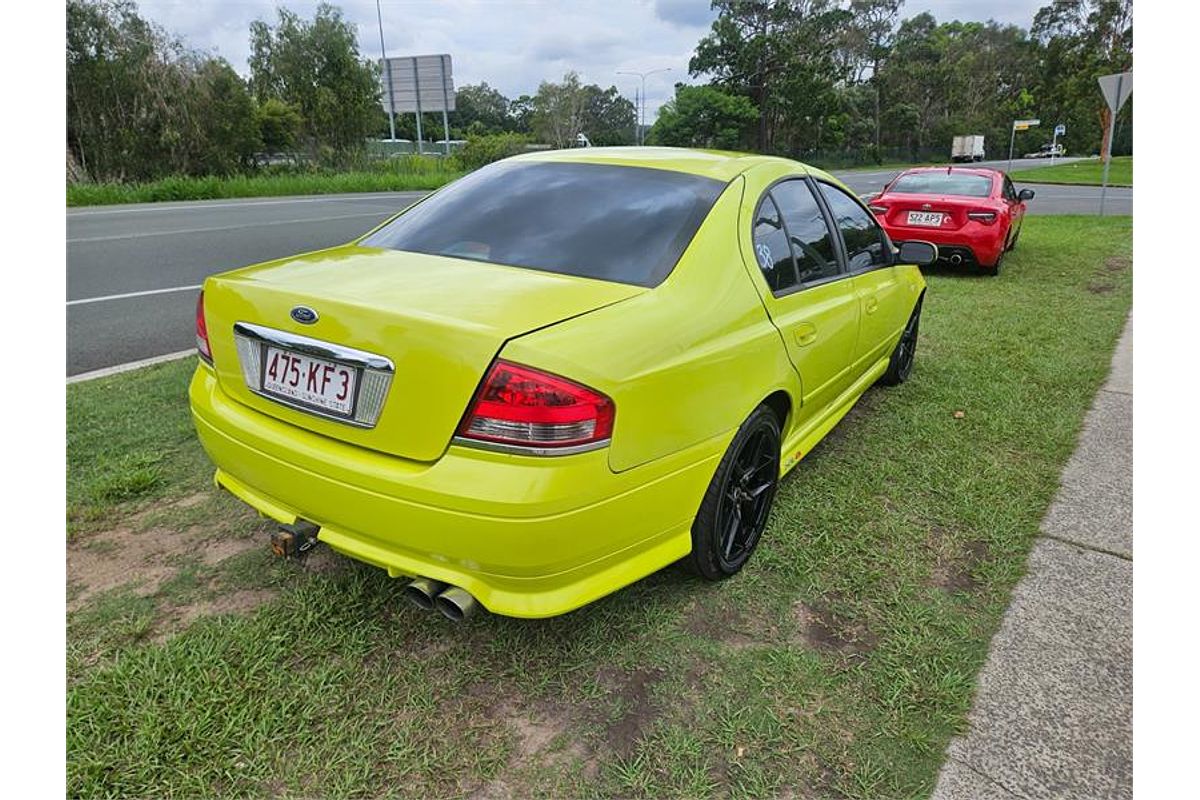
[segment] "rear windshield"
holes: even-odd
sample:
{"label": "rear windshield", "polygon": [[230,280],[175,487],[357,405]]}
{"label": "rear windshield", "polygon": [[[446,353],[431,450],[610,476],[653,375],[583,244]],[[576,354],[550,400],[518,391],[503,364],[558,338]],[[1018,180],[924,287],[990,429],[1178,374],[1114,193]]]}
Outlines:
{"label": "rear windshield", "polygon": [[976,197],[987,197],[991,194],[992,180],[991,176],[964,173],[927,172],[929,173],[912,173],[900,176],[888,190],[889,193],[958,195]]}
{"label": "rear windshield", "polygon": [[361,245],[469,259],[643,286],[655,286],[668,275],[726,184],[709,178],[656,169],[592,164],[535,162],[501,163],[480,169],[425,200],[361,241]]}

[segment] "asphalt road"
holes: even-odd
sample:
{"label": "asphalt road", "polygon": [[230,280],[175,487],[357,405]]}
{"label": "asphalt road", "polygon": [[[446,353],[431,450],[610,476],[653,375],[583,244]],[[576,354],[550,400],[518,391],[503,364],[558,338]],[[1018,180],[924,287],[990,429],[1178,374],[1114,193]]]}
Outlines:
{"label": "asphalt road", "polygon": [[[419,192],[252,199],[96,207],[67,210],[67,376],[193,348],[196,292],[206,275],[275,258],[343,243],[358,236],[424,195]],[[1031,214],[1094,214],[1098,206],[1098,187],[1034,185],[1037,195],[1028,208]],[[880,189],[897,170],[865,172],[835,172],[858,194]],[[1132,214],[1132,189],[1109,189],[1107,212],[1114,214]],[[1044,162],[1026,162],[1020,166],[1044,166]],[[1004,168],[1006,161],[983,163]]]}

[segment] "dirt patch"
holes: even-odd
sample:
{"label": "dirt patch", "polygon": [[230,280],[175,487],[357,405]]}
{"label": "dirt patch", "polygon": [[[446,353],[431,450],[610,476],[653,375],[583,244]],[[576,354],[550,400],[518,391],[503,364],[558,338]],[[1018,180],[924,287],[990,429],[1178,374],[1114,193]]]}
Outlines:
{"label": "dirt patch", "polygon": [[978,588],[979,582],[974,575],[978,565],[990,557],[990,549],[985,541],[973,541],[967,543],[960,554],[954,557],[939,560],[931,572],[930,583],[935,587],[949,593],[964,592],[973,592]]}
{"label": "dirt patch", "polygon": [[1132,267],[1132,259],[1127,256],[1110,256],[1104,260],[1104,268],[1110,272],[1122,272]]}
{"label": "dirt patch", "polygon": [[622,758],[629,758],[635,751],[637,745],[643,734],[658,717],[659,710],[652,694],[653,686],[663,678],[663,670],[656,668],[643,668],[631,671],[620,670],[615,668],[605,668],[599,675],[600,682],[618,699],[623,710],[619,717],[607,720],[605,724],[605,739],[612,751]]}
{"label": "dirt patch", "polygon": [[[200,617],[221,614],[249,614],[275,597],[277,592],[273,590],[261,589],[247,589],[224,593],[213,599],[178,607],[178,613],[174,615],[172,627],[178,628],[185,627]],[[160,638],[165,638],[165,630]]]}
{"label": "dirt patch", "polygon": [[1091,294],[1107,294],[1112,292],[1115,287],[1110,284],[1097,282],[1093,281],[1088,284],[1087,289]]}
{"label": "dirt patch", "polygon": [[833,653],[852,658],[864,658],[876,647],[878,640],[864,623],[844,617],[823,606],[811,605],[799,601],[793,605],[793,614],[801,641],[810,648],[822,652]]}

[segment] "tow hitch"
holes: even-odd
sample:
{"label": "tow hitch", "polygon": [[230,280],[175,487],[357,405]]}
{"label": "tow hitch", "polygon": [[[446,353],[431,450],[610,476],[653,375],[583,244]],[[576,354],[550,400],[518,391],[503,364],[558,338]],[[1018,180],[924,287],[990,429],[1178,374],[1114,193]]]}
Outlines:
{"label": "tow hitch", "polygon": [[270,541],[272,551],[275,556],[286,558],[296,558],[301,556],[313,547],[318,541],[317,537],[319,526],[305,520],[298,519],[294,524],[281,524],[277,530],[271,534]]}

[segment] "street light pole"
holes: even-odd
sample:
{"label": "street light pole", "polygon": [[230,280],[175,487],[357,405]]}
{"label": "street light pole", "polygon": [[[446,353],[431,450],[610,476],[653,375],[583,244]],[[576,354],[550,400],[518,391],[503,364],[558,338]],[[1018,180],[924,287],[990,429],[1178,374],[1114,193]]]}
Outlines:
{"label": "street light pole", "polygon": [[393,144],[396,138],[395,123],[394,93],[392,83],[392,76],[390,66],[387,61],[383,30],[380,4],[380,0],[377,0],[377,14],[381,46],[381,56],[383,63],[383,67],[387,73],[388,100],[389,102],[389,117],[390,137]]}
{"label": "street light pole", "polygon": [[669,72],[673,68],[667,67],[644,72],[630,71],[617,71],[616,74],[623,75],[629,75],[639,77],[641,81],[641,87],[640,102],[636,112],[639,120],[636,140],[639,145],[644,144],[644,121],[645,99],[646,95],[645,86],[647,76],[662,72]]}

